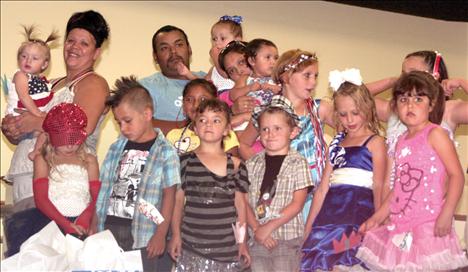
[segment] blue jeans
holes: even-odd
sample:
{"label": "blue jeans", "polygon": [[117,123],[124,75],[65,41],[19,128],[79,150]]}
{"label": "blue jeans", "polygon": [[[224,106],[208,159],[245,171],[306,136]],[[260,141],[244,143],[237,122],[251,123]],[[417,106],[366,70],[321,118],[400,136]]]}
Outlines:
{"label": "blue jeans", "polygon": [[[164,252],[162,255],[152,258],[147,257],[147,252],[146,247],[139,249],[141,253],[142,262],[144,271],[155,271],[168,272],[172,271],[172,268],[174,263],[172,259],[166,250]],[[133,250],[133,237],[131,233],[131,224],[117,224],[106,222],[104,225],[104,229],[110,230],[119,245],[124,251],[128,251]]]}
{"label": "blue jeans", "polygon": [[[13,214],[9,217],[5,219],[5,235],[7,246],[7,250],[5,253],[5,257],[11,256],[19,252],[21,246],[25,241],[38,232],[48,224],[51,220],[38,209],[36,208],[31,208]],[[73,222],[77,217],[68,217],[66,218]]]}

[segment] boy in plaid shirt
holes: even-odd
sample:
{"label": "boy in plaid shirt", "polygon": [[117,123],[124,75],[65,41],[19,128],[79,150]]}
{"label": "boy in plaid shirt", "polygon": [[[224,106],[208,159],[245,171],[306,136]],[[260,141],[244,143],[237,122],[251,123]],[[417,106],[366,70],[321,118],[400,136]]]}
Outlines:
{"label": "boy in plaid shirt", "polygon": [[300,251],[303,238],[304,226],[302,211],[306,198],[308,189],[312,184],[310,173],[306,159],[295,150],[290,149],[290,142],[301,132],[298,126],[299,118],[294,112],[290,101],[282,96],[278,95],[273,97],[269,105],[255,108],[253,115],[253,123],[259,129],[260,139],[266,149],[250,159],[246,162],[251,188],[248,197],[250,206],[248,210],[248,223],[253,232],[255,240],[250,249],[252,260],[252,271],[295,271],[299,269]]}

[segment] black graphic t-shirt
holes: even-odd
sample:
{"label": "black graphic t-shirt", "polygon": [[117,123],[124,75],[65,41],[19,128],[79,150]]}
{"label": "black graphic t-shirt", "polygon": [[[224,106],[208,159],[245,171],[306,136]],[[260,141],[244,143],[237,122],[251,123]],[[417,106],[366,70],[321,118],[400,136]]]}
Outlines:
{"label": "black graphic t-shirt", "polygon": [[138,188],[148,155],[149,155],[149,151],[154,143],[156,138],[144,143],[137,143],[128,141],[121,156],[118,169],[118,176],[117,180],[113,186],[107,215],[121,218],[132,219],[134,212],[137,196]]}

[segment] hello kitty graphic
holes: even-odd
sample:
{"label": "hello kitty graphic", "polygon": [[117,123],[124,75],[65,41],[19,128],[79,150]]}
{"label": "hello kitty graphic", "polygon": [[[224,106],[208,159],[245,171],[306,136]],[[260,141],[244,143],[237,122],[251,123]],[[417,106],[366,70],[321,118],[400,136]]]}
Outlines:
{"label": "hello kitty graphic", "polygon": [[401,190],[400,194],[395,195],[393,202],[394,205],[391,206],[391,214],[396,215],[401,214],[405,214],[406,210],[411,209],[411,204],[417,202],[413,198],[414,193],[421,184],[422,179],[423,175],[423,170],[416,168],[412,168],[409,163],[405,163],[397,167],[398,174],[397,172],[398,177],[395,183],[395,187],[400,186]]}

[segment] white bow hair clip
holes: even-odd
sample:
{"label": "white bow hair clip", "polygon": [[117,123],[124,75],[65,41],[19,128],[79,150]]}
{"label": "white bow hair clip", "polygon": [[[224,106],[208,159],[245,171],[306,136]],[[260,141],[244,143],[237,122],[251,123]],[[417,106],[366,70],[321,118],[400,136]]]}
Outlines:
{"label": "white bow hair clip", "polygon": [[344,71],[334,70],[329,73],[329,81],[331,88],[335,91],[337,91],[340,86],[345,82],[349,82],[354,84],[358,86],[362,85],[362,78],[360,72],[360,70],[355,68],[350,68],[352,69],[345,69]]}

